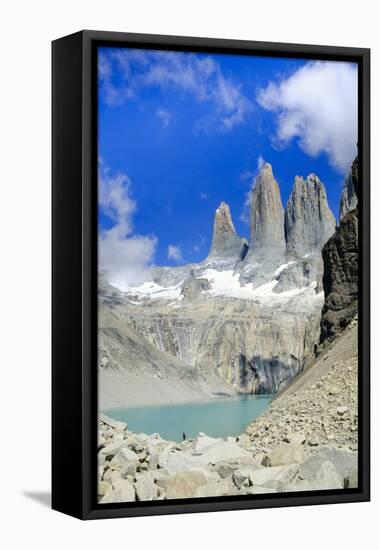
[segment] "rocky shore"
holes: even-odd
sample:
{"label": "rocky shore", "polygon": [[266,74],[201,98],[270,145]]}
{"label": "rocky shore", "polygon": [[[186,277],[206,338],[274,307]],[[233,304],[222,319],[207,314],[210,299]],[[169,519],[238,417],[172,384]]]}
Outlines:
{"label": "rocky shore", "polygon": [[98,499],[100,503],[122,502],[201,497],[351,488],[357,486],[357,344],[357,324],[355,319],[329,349],[323,349],[316,362],[303,373],[280,395],[274,400],[265,414],[251,424],[240,437],[213,438],[201,433],[194,439],[179,443],[164,440],[158,435],[137,434],[128,430],[127,425],[100,414],[98,444]]}

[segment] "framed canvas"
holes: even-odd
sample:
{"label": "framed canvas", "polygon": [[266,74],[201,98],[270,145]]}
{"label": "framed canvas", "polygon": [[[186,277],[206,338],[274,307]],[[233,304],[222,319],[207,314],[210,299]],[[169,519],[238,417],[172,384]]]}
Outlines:
{"label": "framed canvas", "polygon": [[369,182],[370,174],[369,49],[85,31],[53,41],[53,285],[52,508],[83,519],[365,501],[369,500],[370,460]]}

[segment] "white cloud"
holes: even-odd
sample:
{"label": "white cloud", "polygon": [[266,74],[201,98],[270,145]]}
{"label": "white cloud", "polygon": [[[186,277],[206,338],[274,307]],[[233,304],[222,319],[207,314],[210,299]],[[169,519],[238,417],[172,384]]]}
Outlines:
{"label": "white cloud", "polygon": [[130,197],[130,189],[131,183],[127,175],[118,173],[114,174],[100,161],[99,170],[99,204],[104,213],[114,222],[111,228],[103,230],[99,237],[99,267],[105,271],[110,282],[115,283],[138,283],[147,278],[149,268],[153,261],[157,240],[155,236],[145,236],[133,234],[133,216],[137,209],[136,201]]}
{"label": "white cloud", "polygon": [[156,111],[156,114],[161,121],[164,127],[167,128],[169,125],[171,121],[172,117],[172,113],[170,111],[161,108]]}
{"label": "white cloud", "polygon": [[245,199],[241,215],[240,214],[240,219],[242,222],[246,224],[250,224],[250,209],[251,203],[252,189],[250,189],[245,195]]}
{"label": "white cloud", "polygon": [[120,49],[100,52],[99,63],[100,91],[105,102],[111,105],[117,105],[137,97],[144,88],[159,88],[163,90],[173,89],[181,93],[191,94],[199,102],[208,102],[212,107],[212,112],[204,127],[208,127],[212,121],[221,129],[229,130],[245,121],[252,108],[252,103],[242,92],[239,85],[230,78],[224,75],[218,63],[211,57],[206,57],[191,53],[152,51]]}
{"label": "white cloud", "polygon": [[255,175],[254,171],[250,170],[245,170],[240,173],[240,180],[245,181],[251,181],[252,179]]}
{"label": "white cloud", "polygon": [[266,88],[259,91],[257,98],[258,103],[265,109],[277,113],[277,131],[276,138],[280,144],[285,145],[293,138],[297,138],[300,146],[306,153],[313,157],[323,152],[327,154],[330,164],[336,169],[342,172],[346,172],[356,154],[358,107],[358,100],[357,67],[353,64],[342,62],[309,62],[289,77],[277,83],[271,82]]}
{"label": "white cloud", "polygon": [[168,249],[167,255],[168,259],[171,259],[178,263],[183,261],[182,252],[180,246],[176,245],[169,244]]}
{"label": "white cloud", "polygon": [[262,155],[260,154],[257,159],[257,169],[258,171],[262,168],[265,163],[265,161]]}

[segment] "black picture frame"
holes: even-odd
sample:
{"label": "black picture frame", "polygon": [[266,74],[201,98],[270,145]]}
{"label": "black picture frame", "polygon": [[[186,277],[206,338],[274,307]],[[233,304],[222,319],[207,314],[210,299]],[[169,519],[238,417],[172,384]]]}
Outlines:
{"label": "black picture frame", "polygon": [[[52,509],[83,519],[88,519],[293,506],[366,501],[370,500],[370,49],[275,43],[234,40],[107,32],[85,30],[52,42],[52,173],[53,189],[52,338]],[[298,493],[267,494],[241,497],[226,497],[99,505],[96,500],[97,464],[97,118],[96,49],[99,45],[125,46],[143,48],[328,60],[353,61],[358,64],[359,86],[359,131],[358,135],[359,179],[359,366],[359,488]]]}

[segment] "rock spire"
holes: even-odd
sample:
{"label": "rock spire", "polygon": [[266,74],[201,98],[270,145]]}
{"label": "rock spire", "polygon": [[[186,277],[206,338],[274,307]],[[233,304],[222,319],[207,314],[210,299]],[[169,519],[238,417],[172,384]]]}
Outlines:
{"label": "rock spire", "polygon": [[220,260],[224,262],[227,261],[232,261],[236,262],[242,260],[246,254],[247,246],[246,240],[238,236],[233,223],[229,205],[222,201],[215,213],[211,249],[209,254],[207,260],[216,261]]}
{"label": "rock spire", "polygon": [[328,205],[325,188],[323,184],[315,174],[311,174],[305,179],[296,175],[291,195],[287,203],[285,211],[285,233],[287,253],[302,256],[317,251],[321,251],[322,247],[333,234],[336,227],[336,221]]}
{"label": "rock spire", "polygon": [[284,254],[285,249],[284,226],[284,213],[278,184],[274,178],[271,164],[265,163],[262,167],[257,177],[252,191],[251,204],[250,229],[250,245],[248,255],[249,259],[263,255],[267,257],[279,256]]}

